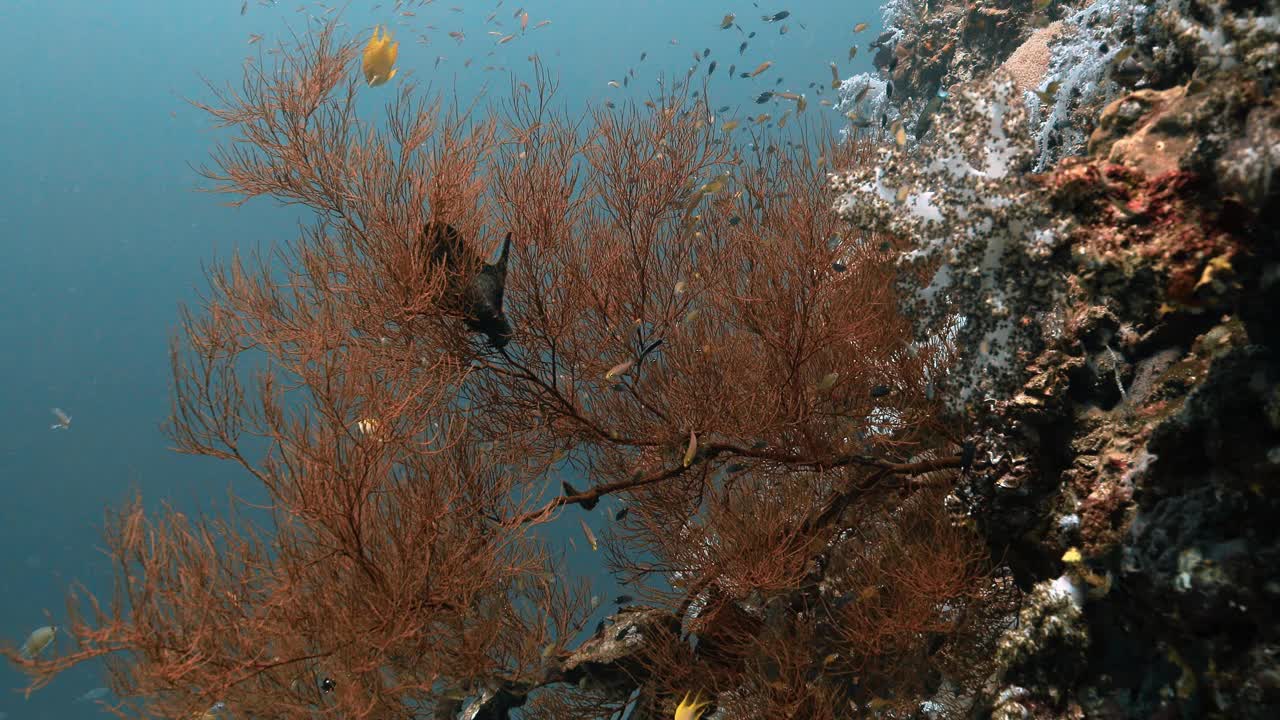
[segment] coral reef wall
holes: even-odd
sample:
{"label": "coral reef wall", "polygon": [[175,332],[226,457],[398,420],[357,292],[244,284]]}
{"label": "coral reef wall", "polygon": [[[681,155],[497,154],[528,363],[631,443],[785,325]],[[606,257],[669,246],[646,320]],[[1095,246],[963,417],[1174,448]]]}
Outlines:
{"label": "coral reef wall", "polygon": [[955,371],[938,384],[972,426],[967,446],[974,460],[947,505],[959,520],[977,526],[1027,596],[997,652],[997,670],[982,687],[947,688],[967,716],[1005,718],[1280,718],[1280,299],[1280,4],[1195,0],[1060,2],[1050,0],[895,1],[886,6],[886,31],[874,42],[876,73],[846,80],[841,92],[852,135],[873,137],[884,146],[878,164],[831,175],[839,211],[853,227],[897,238],[921,336],[953,339]]}

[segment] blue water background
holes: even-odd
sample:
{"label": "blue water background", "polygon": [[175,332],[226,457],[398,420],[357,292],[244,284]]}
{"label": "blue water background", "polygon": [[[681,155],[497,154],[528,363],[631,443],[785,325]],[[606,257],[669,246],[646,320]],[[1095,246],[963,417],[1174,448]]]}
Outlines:
{"label": "blue water background", "polygon": [[[217,196],[195,192],[200,183],[190,166],[205,163],[221,133],[183,98],[209,99],[200,75],[217,84],[238,83],[250,33],[262,34],[264,46],[287,28],[303,29],[323,12],[319,3],[282,2],[269,7],[252,0],[242,17],[239,0],[4,0],[0,5],[0,66],[6,69],[0,98],[0,416],[0,636],[18,644],[34,627],[62,619],[68,582],[79,579],[97,592],[110,592],[111,569],[100,549],[104,512],[139,490],[150,508],[165,500],[187,513],[220,513],[230,489],[255,498],[261,493],[232,465],[174,454],[158,428],[169,412],[168,342],[177,325],[177,307],[205,285],[200,263],[294,238],[299,212],[262,199],[232,210]],[[499,47],[487,31],[517,32],[516,1],[497,7],[498,27],[484,22],[497,3],[439,0],[406,18],[392,12],[393,3],[353,2],[343,11],[341,32],[366,37],[375,23],[388,24],[400,42],[400,72],[470,99],[488,84],[491,96],[508,91],[505,73],[483,71],[490,64],[530,77],[528,54],[538,53],[561,83],[561,100],[571,109],[649,93],[659,72],[680,78],[705,47],[718,67],[712,79],[712,103],[742,108],[742,115],[782,112],[790,103],[760,106],[751,102],[763,90],[806,92],[811,114],[838,115],[817,101],[834,98],[828,62],[837,61],[842,78],[871,68],[866,45],[880,31],[875,0],[757,3],[690,0],[547,0],[523,3],[530,16],[528,32]],[[103,683],[98,665],[70,671],[26,701],[17,691],[25,679],[8,667],[0,668],[0,718],[10,720],[106,717],[96,707],[75,698]],[[601,617],[618,591],[580,537],[579,516],[603,533],[605,512],[573,509],[559,520],[557,541],[577,538],[569,569],[597,580]],[[717,27],[730,11],[744,30],[758,32],[741,56],[742,33]],[[757,79],[728,78],[729,64],[747,72],[766,59],[775,66]],[[392,94],[387,86],[362,91],[371,116]],[[71,431],[49,431],[55,405],[74,416]],[[610,88],[633,66],[639,73],[627,89]],[[785,22],[766,24],[759,17],[783,10],[793,13]],[[463,29],[467,40],[459,46],[445,33]],[[855,37],[851,27],[862,20],[872,26]],[[854,41],[862,46],[856,60],[845,59]]]}

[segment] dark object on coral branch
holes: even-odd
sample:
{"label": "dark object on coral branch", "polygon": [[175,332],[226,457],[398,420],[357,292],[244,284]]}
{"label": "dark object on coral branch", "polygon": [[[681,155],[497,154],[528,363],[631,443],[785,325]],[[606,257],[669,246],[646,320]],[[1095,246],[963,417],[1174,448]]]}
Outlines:
{"label": "dark object on coral branch", "polygon": [[[581,493],[571,484],[567,481],[562,481],[562,488],[566,497],[573,497]],[[599,502],[599,498],[590,498],[592,499],[582,500],[577,502],[583,509],[589,511],[595,508]]]}
{"label": "dark object on coral branch", "polygon": [[[465,325],[472,331],[484,334],[493,348],[502,350],[508,343],[513,332],[503,310],[506,271],[512,233],[507,233],[500,256],[495,263],[480,263],[473,250],[464,243],[456,229],[450,225],[432,221],[423,226],[422,240],[432,265],[444,264],[449,276],[447,294],[447,306],[456,306],[463,312]],[[479,272],[466,281],[466,276],[476,264],[481,266]]]}

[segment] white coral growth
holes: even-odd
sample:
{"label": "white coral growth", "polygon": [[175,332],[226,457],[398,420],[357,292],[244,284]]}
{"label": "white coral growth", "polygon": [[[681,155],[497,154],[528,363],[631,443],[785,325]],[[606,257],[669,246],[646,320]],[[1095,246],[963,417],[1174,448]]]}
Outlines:
{"label": "white coral growth", "polygon": [[[977,350],[973,367],[978,377],[1011,369],[1012,334],[1015,323],[1046,297],[1027,281],[1028,259],[1042,258],[1050,252],[1059,234],[1043,224],[1043,202],[1030,197],[1037,192],[1022,172],[1030,164],[1032,148],[1025,130],[1025,115],[1009,75],[1000,72],[990,84],[982,83],[958,90],[938,122],[937,141],[927,146],[900,148],[892,145],[883,150],[876,166],[832,176],[833,187],[841,194],[835,208],[845,219],[864,229],[912,239],[913,249],[902,256],[903,263],[939,262],[929,283],[917,291],[916,308],[923,325],[935,337],[955,332],[960,345]],[[974,390],[989,383],[976,376],[966,383],[959,399],[968,399]]]}
{"label": "white coral growth", "polygon": [[1037,153],[1036,170],[1043,170],[1061,158],[1082,152],[1092,128],[1088,126],[1093,112],[1077,113],[1078,109],[1098,108],[1118,95],[1121,87],[1111,79],[1111,66],[1117,55],[1134,44],[1146,32],[1151,11],[1149,3],[1136,0],[1098,0],[1063,19],[1063,28],[1050,43],[1049,67],[1036,91],[1050,95],[1046,104],[1037,92],[1026,91],[1023,98],[1030,117],[1039,120],[1034,133]]}

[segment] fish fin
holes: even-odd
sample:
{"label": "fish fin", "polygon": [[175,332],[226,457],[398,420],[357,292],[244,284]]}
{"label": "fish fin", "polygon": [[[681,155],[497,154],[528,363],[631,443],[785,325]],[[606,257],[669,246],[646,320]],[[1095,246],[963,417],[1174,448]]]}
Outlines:
{"label": "fish fin", "polygon": [[505,273],[507,264],[510,245],[511,245],[512,234],[509,230],[505,237],[502,249],[498,259],[494,266]]}

